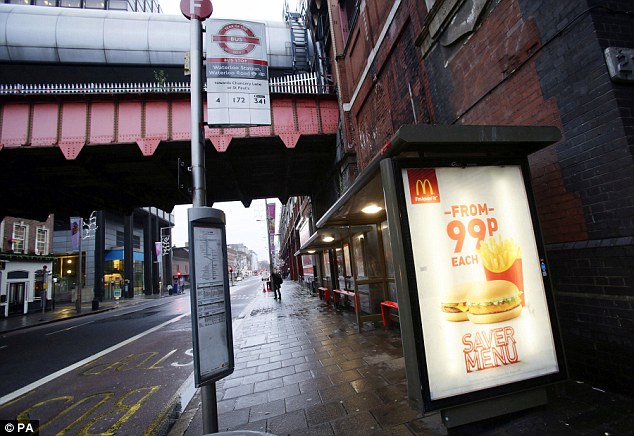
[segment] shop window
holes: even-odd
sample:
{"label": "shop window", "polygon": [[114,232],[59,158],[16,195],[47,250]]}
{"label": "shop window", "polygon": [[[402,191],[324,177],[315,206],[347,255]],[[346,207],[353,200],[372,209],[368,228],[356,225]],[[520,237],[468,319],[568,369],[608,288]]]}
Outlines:
{"label": "shop window", "polygon": [[135,295],[142,295],[144,290],[144,272],[143,265],[144,265],[142,261],[133,261],[133,269],[134,291]]}
{"label": "shop window", "polygon": [[38,6],[52,7],[56,7],[56,0],[35,0],[34,4]]}
{"label": "shop window", "polygon": [[49,254],[48,247],[48,229],[42,228],[37,228],[36,239],[35,254],[41,255],[45,255]]}
{"label": "shop window", "polygon": [[12,249],[14,253],[24,253],[26,249],[27,243],[27,233],[28,229],[26,225],[22,223],[14,223],[13,227],[12,244]]}
{"label": "shop window", "polygon": [[12,4],[27,5],[31,5],[30,0],[10,0],[6,3]]}

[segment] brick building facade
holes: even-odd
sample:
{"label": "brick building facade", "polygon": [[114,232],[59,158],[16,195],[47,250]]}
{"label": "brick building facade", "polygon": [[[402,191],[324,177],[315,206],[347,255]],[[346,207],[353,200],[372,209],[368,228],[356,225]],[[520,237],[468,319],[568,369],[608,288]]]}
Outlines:
{"label": "brick building facade", "polygon": [[41,310],[43,300],[52,300],[51,287],[52,283],[51,276],[53,261],[52,251],[54,215],[49,215],[46,221],[31,220],[6,216],[0,222],[0,317],[4,317],[14,314],[24,314],[32,311]]}
{"label": "brick building facade", "polygon": [[[327,73],[338,86],[342,125],[340,148],[354,155],[360,172],[377,155],[400,126],[407,124],[476,125],[556,125],[561,131],[563,140],[529,157],[533,187],[548,257],[569,368],[572,376],[619,389],[632,384],[633,378],[629,367],[634,353],[633,278],[634,269],[634,81],[611,81],[603,51],[609,47],[634,49],[634,14],[629,1],[572,1],[554,2],[523,0],[464,0],[415,0],[377,1],[331,0],[327,2],[310,1],[314,35],[319,35],[319,23],[327,23],[329,32],[319,40],[328,63]],[[317,218],[331,205],[316,201],[313,206]],[[347,168],[357,168],[341,159],[339,176],[345,181]]]}

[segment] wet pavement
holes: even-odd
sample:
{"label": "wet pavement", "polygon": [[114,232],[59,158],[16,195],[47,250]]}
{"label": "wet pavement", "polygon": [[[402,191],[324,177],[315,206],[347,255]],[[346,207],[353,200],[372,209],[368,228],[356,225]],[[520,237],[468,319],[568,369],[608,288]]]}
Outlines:
{"label": "wet pavement", "polygon": [[[283,435],[524,435],[619,435],[634,434],[634,399],[601,390],[581,382],[571,381],[548,387],[548,404],[508,415],[449,429],[443,425],[439,413],[424,417],[417,411],[410,408],[406,399],[405,367],[398,328],[385,329],[381,324],[364,324],[364,331],[359,334],[353,309],[334,309],[296,284],[286,281],[282,287],[282,301],[277,303],[270,294],[263,294],[252,303],[249,314],[244,318],[240,333],[234,336],[235,372],[217,383],[217,403],[219,431],[234,431],[247,430]],[[198,391],[170,432],[170,436],[198,436],[203,434],[200,392]]]}
{"label": "wet pavement", "polygon": [[[249,307],[234,334],[235,372],[216,383],[219,431],[255,431],[283,435],[544,435],[634,435],[634,400],[579,381],[569,381],[548,387],[548,404],[530,409],[450,429],[445,428],[438,413],[426,416],[410,408],[406,398],[405,368],[398,325],[387,330],[380,324],[365,323],[363,332],[359,333],[352,309],[335,309],[295,283],[286,281],[282,287],[282,301],[275,301],[271,293],[259,293]],[[41,313],[0,319],[0,333],[75,316],[82,316],[146,302],[152,299],[136,298],[117,302],[101,303],[98,311],[93,311],[90,302],[77,314],[74,305],[59,305],[41,321]],[[200,392],[198,389],[189,404],[174,423],[169,436],[198,436],[203,434]]]}

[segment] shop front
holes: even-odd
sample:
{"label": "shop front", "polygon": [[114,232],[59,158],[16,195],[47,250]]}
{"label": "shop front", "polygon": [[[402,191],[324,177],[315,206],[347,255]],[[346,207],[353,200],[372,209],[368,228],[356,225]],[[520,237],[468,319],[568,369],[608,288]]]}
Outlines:
{"label": "shop front", "polygon": [[104,277],[103,281],[104,291],[104,300],[117,300],[121,298],[129,298],[133,296],[143,295],[144,271],[144,254],[141,252],[134,251],[132,256],[133,276],[134,289],[130,289],[129,281],[125,279],[125,275],[124,249],[113,249],[106,251],[104,258]]}
{"label": "shop front", "polygon": [[[364,322],[381,320],[381,307],[390,309],[392,321],[397,313],[405,357],[409,401],[424,413],[441,410],[444,424],[450,427],[545,403],[544,385],[566,379],[566,365],[556,319],[548,266],[531,189],[528,155],[557,141],[561,135],[552,127],[438,126],[404,126],[358,176],[355,182],[316,223],[317,230],[301,250],[323,250],[318,258],[325,269],[321,275],[322,285],[341,286],[354,290],[360,331]],[[323,246],[323,235],[330,233],[332,246]],[[497,407],[485,407],[497,401]]]}
{"label": "shop front", "polygon": [[[10,259],[0,259],[0,316],[7,317],[11,315],[19,315],[41,311],[44,304],[48,309],[52,296],[51,288],[52,281],[50,272],[52,263],[50,258],[40,258],[29,260],[27,256],[17,256]],[[42,262],[46,262],[43,267]]]}

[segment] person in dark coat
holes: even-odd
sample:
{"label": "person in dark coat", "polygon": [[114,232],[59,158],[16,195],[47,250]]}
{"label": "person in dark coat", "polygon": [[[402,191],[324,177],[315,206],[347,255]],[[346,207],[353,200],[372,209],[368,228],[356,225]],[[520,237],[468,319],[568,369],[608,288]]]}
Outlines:
{"label": "person in dark coat", "polygon": [[274,271],[272,277],[272,282],[274,293],[274,299],[278,300],[278,297],[281,301],[281,287],[283,280],[280,274],[276,271]]}

